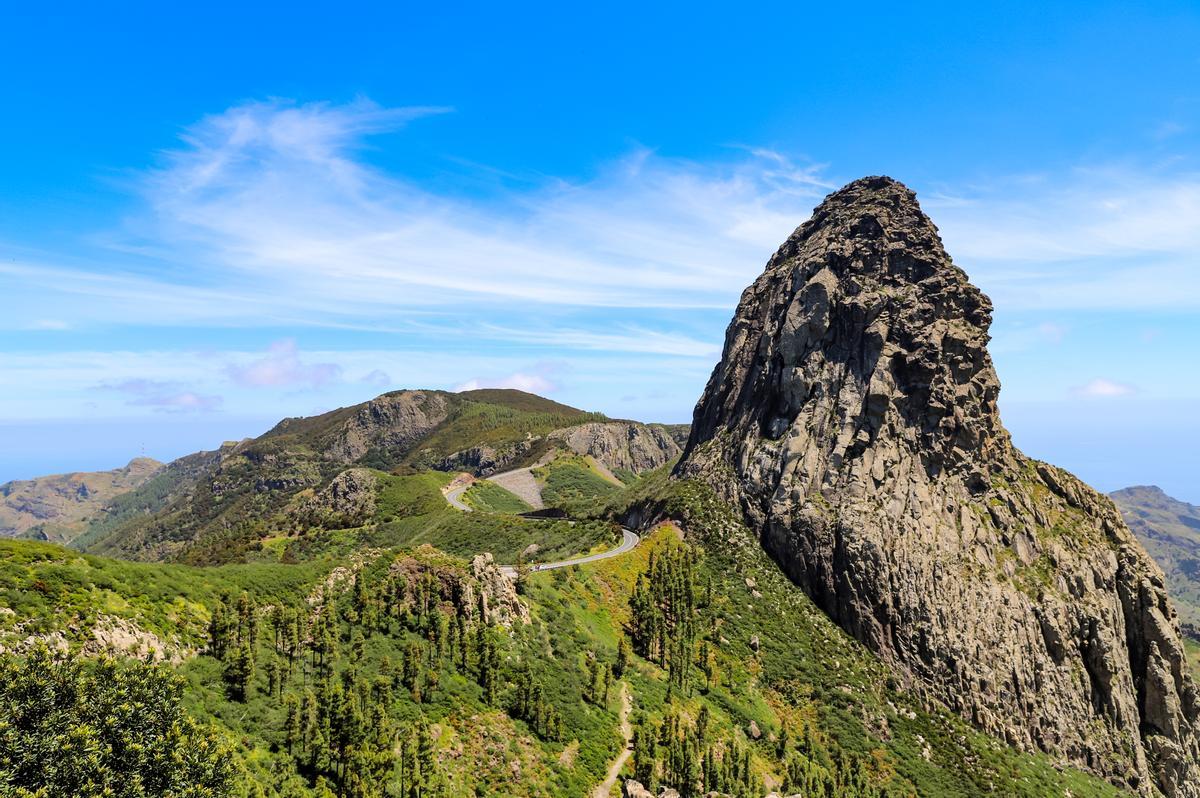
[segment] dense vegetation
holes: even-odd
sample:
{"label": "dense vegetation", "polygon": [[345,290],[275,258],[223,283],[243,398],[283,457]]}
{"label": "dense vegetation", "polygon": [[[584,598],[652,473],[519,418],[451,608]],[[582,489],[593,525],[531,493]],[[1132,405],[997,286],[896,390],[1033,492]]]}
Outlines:
{"label": "dense vegetation", "polygon": [[[77,648],[88,643],[86,607],[101,607],[165,636],[177,624],[184,707],[200,729],[211,722],[233,751],[237,794],[250,796],[587,795],[621,747],[622,698],[631,699],[634,755],[624,771],[655,790],[667,785],[690,797],[711,790],[757,798],[770,790],[827,796],[1116,795],[1115,790],[1075,771],[1057,769],[1044,757],[1019,754],[946,712],[930,711],[896,686],[885,667],[835,626],[783,577],[728,508],[703,488],[654,475],[607,499],[609,508],[632,501],[679,524],[660,526],[630,554],[576,568],[523,574],[519,587],[532,621],[495,614],[504,604],[493,595],[484,611],[483,586],[461,558],[487,548],[518,555],[534,535],[576,550],[607,542],[615,527],[606,521],[568,525],[487,513],[450,513],[435,503],[444,475],[388,476],[371,522],[356,530],[303,530],[266,545],[305,560],[212,568],[132,564],[78,555],[54,546],[10,543],[0,559],[0,586],[17,614],[4,620],[10,644],[33,632],[42,637],[76,627],[63,644]],[[6,656],[9,669],[25,666],[20,656]]]}
{"label": "dense vegetation", "polygon": [[532,470],[541,487],[543,500],[546,505],[563,509],[572,515],[586,515],[604,505],[605,501],[621,493],[621,487],[600,474],[586,458],[570,456],[561,456],[542,466]]}
{"label": "dense vegetation", "polygon": [[223,798],[234,794],[236,767],[217,732],[185,715],[180,704],[184,682],[164,668],[133,661],[55,658],[45,646],[38,646],[24,659],[0,658],[0,794],[17,798]]}

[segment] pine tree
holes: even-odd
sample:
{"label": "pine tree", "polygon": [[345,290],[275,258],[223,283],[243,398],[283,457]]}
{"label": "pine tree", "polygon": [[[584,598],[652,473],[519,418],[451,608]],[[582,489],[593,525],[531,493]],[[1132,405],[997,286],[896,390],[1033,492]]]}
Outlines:
{"label": "pine tree", "polygon": [[619,679],[623,677],[629,662],[630,651],[628,642],[626,636],[621,636],[618,641],[617,656],[613,668],[615,677]]}
{"label": "pine tree", "polygon": [[644,721],[635,726],[632,744],[633,750],[632,756],[633,762],[634,778],[643,784],[649,786],[652,782],[657,765],[657,754],[654,733],[646,721]]}
{"label": "pine tree", "polygon": [[285,738],[287,751],[290,756],[302,740],[301,713],[300,703],[293,693],[288,693],[284,700],[286,717],[285,728]]}

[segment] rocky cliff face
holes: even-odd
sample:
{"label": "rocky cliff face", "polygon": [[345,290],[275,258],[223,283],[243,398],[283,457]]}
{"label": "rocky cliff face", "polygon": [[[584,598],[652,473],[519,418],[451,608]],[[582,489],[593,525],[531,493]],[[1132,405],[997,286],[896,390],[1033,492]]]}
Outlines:
{"label": "rocky cliff face", "polygon": [[727,333],[723,355],[698,405],[679,473],[704,479],[739,507],[780,566],[840,625],[890,662],[918,688],[1011,744],[1050,752],[1144,794],[1200,796],[1196,726],[1200,710],[1160,571],[1137,544],[1110,501],[1059,469],[1026,458],[1012,446],[996,411],[999,386],[987,349],[991,303],[951,261],[912,192],[889,178],[865,178],[829,196],[772,257],[761,277],[745,291]]}
{"label": "rocky cliff face", "polygon": [[352,463],[364,457],[373,448],[403,452],[427,435],[446,419],[450,408],[445,395],[437,392],[403,391],[383,395],[359,407],[357,411],[344,425],[330,445],[324,456],[330,459],[345,463]]}
{"label": "rocky cliff face", "polygon": [[353,468],[342,472],[316,494],[300,502],[289,513],[291,517],[304,526],[332,529],[356,527],[366,523],[375,513],[378,488],[378,479],[373,471],[361,468]]}
{"label": "rocky cliff face", "polygon": [[1165,572],[1167,586],[1178,610],[1185,632],[1200,640],[1200,507],[1173,498],[1156,486],[1134,486],[1110,494],[1131,530],[1155,561]]}
{"label": "rocky cliff face", "polygon": [[578,454],[592,457],[611,471],[624,470],[639,474],[662,466],[679,456],[680,448],[666,430],[659,426],[617,421],[613,422],[591,422],[552,432],[548,437],[553,441],[559,442]]}

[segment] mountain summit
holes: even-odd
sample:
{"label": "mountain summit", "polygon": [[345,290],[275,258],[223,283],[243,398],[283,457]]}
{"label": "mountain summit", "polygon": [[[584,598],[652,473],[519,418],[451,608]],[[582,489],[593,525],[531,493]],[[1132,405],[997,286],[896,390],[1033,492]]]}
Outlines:
{"label": "mountain summit", "polygon": [[1143,794],[1200,797],[1197,694],[1185,664],[1176,620],[1159,571],[1128,530],[1112,503],[1066,472],[1024,456],[1013,447],[996,409],[1000,386],[988,350],[991,302],[951,260],[912,191],[888,177],[867,177],[830,195],[771,258],[764,272],[743,294],[727,333],[722,357],[700,401],[679,473],[701,478],[736,505],[781,567],[841,626],[899,669],[915,686],[1011,744],[1049,752]]}

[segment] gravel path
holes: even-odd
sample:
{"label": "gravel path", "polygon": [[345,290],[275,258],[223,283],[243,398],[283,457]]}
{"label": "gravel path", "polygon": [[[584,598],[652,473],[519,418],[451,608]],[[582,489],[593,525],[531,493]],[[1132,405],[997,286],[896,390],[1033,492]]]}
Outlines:
{"label": "gravel path", "polygon": [[522,468],[494,475],[486,479],[499,485],[520,498],[535,509],[541,509],[545,507],[541,493],[541,489],[532,473],[530,468]]}

